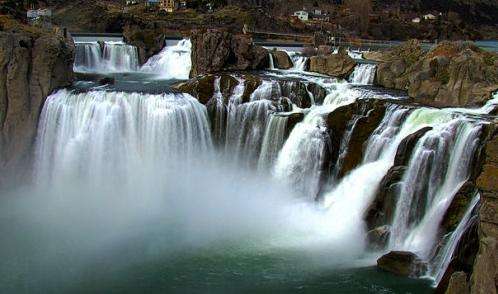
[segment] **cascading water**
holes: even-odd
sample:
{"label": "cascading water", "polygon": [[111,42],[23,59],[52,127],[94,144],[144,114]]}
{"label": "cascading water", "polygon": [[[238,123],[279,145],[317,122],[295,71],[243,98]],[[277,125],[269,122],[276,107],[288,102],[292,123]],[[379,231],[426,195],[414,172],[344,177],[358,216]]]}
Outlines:
{"label": "cascading water", "polygon": [[291,69],[292,71],[303,72],[305,71],[307,62],[309,58],[301,55],[301,54],[294,52],[288,52],[289,55],[293,63],[293,67]]}
{"label": "cascading water", "polygon": [[358,64],[355,68],[353,72],[350,77],[350,81],[352,84],[365,85],[372,85],[374,81],[376,72],[376,65],[374,64]]}
{"label": "cascading water", "polygon": [[258,170],[263,171],[270,169],[273,166],[278,154],[285,142],[285,134],[287,126],[288,120],[288,116],[285,116],[276,114],[272,114],[270,117],[266,127],[265,133],[258,162]]}
{"label": "cascading water", "polygon": [[480,196],[476,195],[472,200],[467,209],[462,219],[459,223],[455,230],[451,233],[445,245],[442,250],[438,255],[434,262],[431,263],[428,271],[428,275],[434,280],[434,285],[437,286],[441,281],[452,259],[453,255],[460,240],[463,235],[469,228],[472,223],[473,213],[475,209],[479,204]]}
{"label": "cascading water", "polygon": [[103,49],[100,44],[96,42],[89,43],[76,43],[76,49],[74,66],[73,67],[75,72],[92,73],[108,73],[131,72],[137,71],[138,67],[138,52],[136,47],[122,42],[103,42]]}
{"label": "cascading water", "polygon": [[433,130],[428,132],[417,144],[402,182],[402,186],[393,222],[390,243],[390,248],[416,252],[422,259],[428,259],[436,242],[438,228],[443,216],[460,186],[467,180],[475,152],[480,140],[481,126],[462,118],[456,118],[445,123],[435,125]]}
{"label": "cascading water", "polygon": [[136,47],[131,45],[126,44],[121,42],[107,42],[104,44],[103,55],[103,66],[102,70],[109,72],[133,72],[138,70],[139,63],[138,58],[138,52]]}
{"label": "cascading water", "polygon": [[95,71],[101,65],[102,61],[102,53],[101,46],[96,42],[91,43],[76,43],[75,57],[73,68],[74,72],[88,72]]}
{"label": "cascading water", "polygon": [[192,65],[191,60],[191,47],[192,45],[190,39],[183,39],[175,45],[169,46],[165,46],[160,53],[150,58],[142,67],[140,71],[157,75],[163,79],[188,79]]}
{"label": "cascading water", "polygon": [[50,184],[52,178],[62,183],[64,178],[77,179],[88,179],[89,183],[97,185],[107,183],[113,179],[118,181],[133,182],[133,176],[140,167],[163,162],[164,168],[177,163],[172,160],[181,156],[183,162],[201,152],[205,152],[211,149],[211,140],[205,108],[193,97],[181,94],[148,95],[136,93],[130,93],[95,91],[77,94],[62,90],[48,98],[41,116],[37,144],[36,180]]}

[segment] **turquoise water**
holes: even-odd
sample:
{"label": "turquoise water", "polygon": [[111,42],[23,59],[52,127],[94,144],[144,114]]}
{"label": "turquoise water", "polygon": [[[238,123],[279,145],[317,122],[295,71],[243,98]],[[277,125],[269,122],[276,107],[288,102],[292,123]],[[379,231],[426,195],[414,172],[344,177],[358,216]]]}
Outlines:
{"label": "turquoise water", "polygon": [[[0,220],[0,230],[2,237],[0,248],[0,293],[353,293],[434,293],[428,281],[398,277],[381,271],[370,265],[373,261],[339,261],[342,257],[324,248],[277,248],[262,245],[262,241],[240,236],[239,240],[218,240],[204,243],[185,235],[181,226],[149,223],[127,229],[127,234],[119,233],[119,238],[105,227],[87,220],[83,226],[74,219],[68,218],[64,227],[54,226],[33,218],[28,221],[22,217],[23,213],[14,211],[8,203],[4,203]],[[94,233],[101,230],[101,235]]]}

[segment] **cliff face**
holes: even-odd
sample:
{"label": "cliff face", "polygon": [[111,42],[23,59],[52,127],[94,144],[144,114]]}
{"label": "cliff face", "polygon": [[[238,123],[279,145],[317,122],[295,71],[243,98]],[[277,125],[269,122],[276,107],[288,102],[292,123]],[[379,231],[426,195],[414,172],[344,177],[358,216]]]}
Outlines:
{"label": "cliff face", "polygon": [[72,68],[74,48],[72,44],[61,36],[50,33],[34,33],[20,29],[13,31],[6,31],[0,32],[0,187],[4,186],[2,182],[7,180],[7,175],[24,174],[20,169],[29,160],[36,133],[36,129],[41,108],[46,98],[54,89],[69,85],[72,80]]}
{"label": "cliff face", "polygon": [[381,58],[376,77],[376,83],[387,88],[391,88],[408,91],[409,96],[417,102],[437,106],[470,106],[481,105],[491,98],[492,93],[498,89],[498,54],[484,51],[470,43],[451,42],[443,42],[428,52],[424,52],[417,41],[410,41],[395,49],[386,53]]}
{"label": "cliff face", "polygon": [[481,207],[479,212],[480,218],[478,234],[479,234],[479,247],[470,279],[470,293],[497,293],[496,288],[498,277],[498,253],[497,255],[498,222],[498,133],[495,128],[494,136],[487,142],[485,150],[485,157],[482,171],[477,180],[477,185],[481,193]]}
{"label": "cliff face", "polygon": [[231,34],[225,31],[215,30],[206,30],[208,31],[195,33],[191,36],[192,48],[192,65],[191,78],[206,73],[213,73],[225,70],[255,70],[268,68],[269,62],[269,55],[268,50],[260,46],[255,46],[247,35],[237,35]]}

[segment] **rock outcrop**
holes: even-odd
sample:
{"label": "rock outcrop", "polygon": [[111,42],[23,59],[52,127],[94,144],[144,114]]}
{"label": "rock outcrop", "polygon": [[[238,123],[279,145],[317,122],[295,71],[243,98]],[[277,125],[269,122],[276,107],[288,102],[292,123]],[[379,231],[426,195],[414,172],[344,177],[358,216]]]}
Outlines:
{"label": "rock outcrop", "polygon": [[165,35],[156,29],[152,28],[144,28],[138,25],[134,24],[129,24],[123,27],[123,35],[127,43],[128,43],[137,47],[139,58],[140,63],[143,64],[152,56],[160,52],[165,45]]}
{"label": "rock outcrop", "polygon": [[268,67],[269,62],[268,51],[264,48],[253,44],[251,38],[246,35],[235,35],[225,31],[215,30],[208,30],[204,32],[196,32],[191,36],[192,48],[192,69],[190,75],[192,77],[208,73],[214,73],[226,70],[230,71],[234,69],[235,71],[264,69]]}
{"label": "rock outcrop", "polygon": [[418,256],[411,252],[397,251],[392,251],[380,257],[377,261],[377,265],[380,269],[402,276],[418,277],[425,272],[426,266],[418,257]]}
{"label": "rock outcrop", "polygon": [[496,129],[491,139],[487,142],[485,150],[485,159],[481,173],[477,179],[477,186],[481,193],[481,205],[479,214],[480,218],[478,234],[479,234],[479,247],[470,279],[470,285],[471,293],[497,293],[498,269],[498,254],[497,249],[498,227],[498,133]]}
{"label": "rock outcrop", "polygon": [[272,54],[275,68],[282,69],[289,69],[293,67],[293,63],[289,56],[285,51],[278,50],[274,50],[269,54]]}
{"label": "rock outcrop", "polygon": [[35,30],[34,28],[26,28],[19,26],[16,30],[0,32],[0,156],[0,180],[14,180],[7,175],[24,175],[22,167],[29,163],[36,132],[39,115],[46,97],[57,88],[69,85],[72,81],[72,69],[74,49],[71,41],[53,33]]}
{"label": "rock outcrop", "polygon": [[357,63],[349,56],[344,48],[340,48],[339,52],[335,54],[314,56],[310,58],[310,62],[309,71],[324,74],[335,77],[342,78],[347,78],[353,71]]}
{"label": "rock outcrop", "polygon": [[381,61],[378,66],[376,78],[376,84],[385,87],[408,91],[408,94],[414,101],[434,106],[474,106],[484,104],[498,88],[498,54],[484,51],[471,43],[453,42],[442,42],[430,51],[425,52],[417,41],[409,41],[377,58]]}

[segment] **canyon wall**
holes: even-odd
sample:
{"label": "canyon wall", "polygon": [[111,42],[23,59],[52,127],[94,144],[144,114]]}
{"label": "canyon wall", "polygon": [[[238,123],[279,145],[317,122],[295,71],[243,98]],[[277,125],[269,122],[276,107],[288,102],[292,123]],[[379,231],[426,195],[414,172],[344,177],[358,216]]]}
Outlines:
{"label": "canyon wall", "polygon": [[0,176],[0,188],[7,177],[21,177],[26,173],[20,169],[30,161],[39,115],[46,98],[54,89],[70,85],[72,80],[72,68],[74,48],[71,41],[58,34],[50,32],[38,31],[32,28],[26,29],[20,26],[16,29],[0,32]]}

